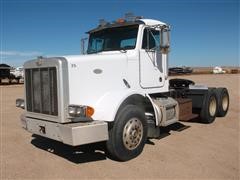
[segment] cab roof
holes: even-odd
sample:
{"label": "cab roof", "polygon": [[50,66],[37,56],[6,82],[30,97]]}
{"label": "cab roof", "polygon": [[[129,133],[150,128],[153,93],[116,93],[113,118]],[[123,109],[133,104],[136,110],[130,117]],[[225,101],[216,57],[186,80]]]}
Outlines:
{"label": "cab roof", "polygon": [[157,20],[151,19],[138,19],[141,21],[146,25],[152,26],[153,25],[168,25],[165,23]]}
{"label": "cab roof", "polygon": [[104,24],[100,24],[98,27],[91,30],[86,33],[93,33],[104,29],[118,27],[128,26],[133,25],[137,25],[142,24],[151,26],[154,25],[166,25],[166,23],[156,20],[152,19],[137,19],[133,21],[129,21],[123,20],[123,22],[119,22],[115,21],[111,23],[107,22],[104,22]]}

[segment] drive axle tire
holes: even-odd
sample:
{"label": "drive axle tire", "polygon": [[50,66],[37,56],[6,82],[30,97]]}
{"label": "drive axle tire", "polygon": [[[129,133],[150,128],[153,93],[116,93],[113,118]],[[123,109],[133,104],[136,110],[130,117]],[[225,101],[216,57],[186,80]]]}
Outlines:
{"label": "drive axle tire", "polygon": [[217,105],[218,103],[216,94],[214,90],[215,89],[209,89],[205,96],[205,99],[204,99],[202,108],[200,114],[201,122],[203,123],[207,123],[207,124],[211,123],[215,120],[217,111]]}
{"label": "drive axle tire", "polygon": [[218,117],[223,117],[227,114],[229,106],[229,97],[228,90],[225,88],[218,88],[215,90],[217,97],[218,101],[217,116]]}
{"label": "drive axle tire", "polygon": [[110,154],[115,160],[122,161],[126,161],[134,158],[138,156],[142,151],[144,147],[147,137],[147,125],[144,112],[142,109],[137,106],[133,105],[126,105],[117,115],[115,120],[111,126],[110,124],[109,135],[109,139],[106,144],[107,148],[107,149]]}

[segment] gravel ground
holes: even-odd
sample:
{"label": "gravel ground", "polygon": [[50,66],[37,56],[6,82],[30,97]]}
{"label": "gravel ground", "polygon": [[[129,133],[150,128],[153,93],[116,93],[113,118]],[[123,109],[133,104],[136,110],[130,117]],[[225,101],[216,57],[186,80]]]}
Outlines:
{"label": "gravel ground", "polygon": [[19,117],[22,112],[22,110],[15,107],[15,99],[23,96],[23,85],[18,85],[0,86],[0,102],[1,154],[1,168],[0,175],[1,179],[82,179],[91,178],[98,179],[102,178],[109,179],[115,178],[124,179],[181,179],[239,179],[239,131],[240,109],[239,105],[240,99],[240,75],[238,74],[230,75],[202,75],[182,76],[182,77],[191,79],[199,83],[219,87],[224,86],[228,88],[230,95],[230,108],[226,117],[222,118],[217,118],[215,122],[209,125],[193,122],[181,122],[181,124],[189,127],[179,132],[177,128],[171,127],[169,132],[164,132],[161,138],[148,141],[143,152],[139,157],[127,162],[117,162],[110,159],[104,153],[102,144],[95,144],[95,153],[82,153],[86,147],[74,148],[54,141],[33,136],[21,128]]}

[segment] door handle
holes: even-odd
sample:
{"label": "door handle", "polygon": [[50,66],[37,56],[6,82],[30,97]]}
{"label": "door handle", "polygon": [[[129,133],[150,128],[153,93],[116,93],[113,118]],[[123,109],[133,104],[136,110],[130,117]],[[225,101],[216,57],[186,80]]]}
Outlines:
{"label": "door handle", "polygon": [[159,82],[162,82],[162,77],[159,77]]}

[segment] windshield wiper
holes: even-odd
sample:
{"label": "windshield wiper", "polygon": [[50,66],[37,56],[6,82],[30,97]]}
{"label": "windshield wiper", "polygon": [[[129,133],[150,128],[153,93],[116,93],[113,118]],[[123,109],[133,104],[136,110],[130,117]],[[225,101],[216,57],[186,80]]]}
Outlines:
{"label": "windshield wiper", "polygon": [[87,53],[90,54],[98,53],[104,51],[102,50],[97,50],[99,51],[92,49],[90,50],[88,50]]}
{"label": "windshield wiper", "polygon": [[118,50],[122,53],[126,53],[128,51],[125,49],[120,49]]}
{"label": "windshield wiper", "polygon": [[127,51],[127,50],[123,48],[118,48],[120,49],[104,49],[101,51],[119,51],[123,53],[126,53]]}

